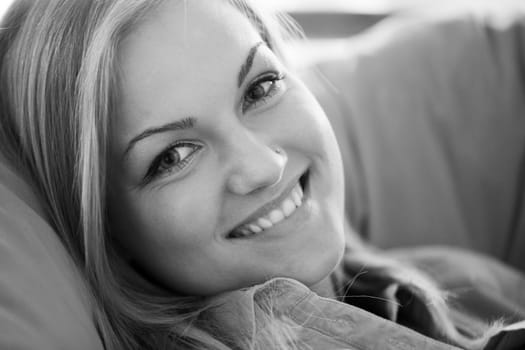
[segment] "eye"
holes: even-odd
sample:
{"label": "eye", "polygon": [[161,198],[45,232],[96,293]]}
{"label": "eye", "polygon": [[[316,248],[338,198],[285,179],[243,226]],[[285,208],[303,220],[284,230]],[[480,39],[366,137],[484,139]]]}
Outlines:
{"label": "eye", "polygon": [[248,87],[244,96],[242,106],[242,111],[245,112],[250,108],[254,108],[266,102],[274,96],[284,88],[283,80],[286,77],[282,74],[274,72],[270,72],[262,75],[254,80]]}
{"label": "eye", "polygon": [[168,174],[182,170],[188,165],[196,154],[202,147],[201,145],[189,142],[177,142],[166,149],[154,159],[146,175],[145,180],[147,181],[155,178],[164,176]]}

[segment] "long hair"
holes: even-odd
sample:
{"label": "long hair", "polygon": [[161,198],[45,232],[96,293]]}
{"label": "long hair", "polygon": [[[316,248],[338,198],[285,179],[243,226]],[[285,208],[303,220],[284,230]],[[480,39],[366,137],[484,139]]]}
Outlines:
{"label": "long hair", "polygon": [[[111,116],[115,113],[119,80],[116,60],[119,44],[126,34],[149,11],[162,0],[109,0],[103,1],[81,0],[19,0],[13,4],[3,19],[0,31],[0,103],[1,125],[0,134],[7,148],[3,151],[34,184],[43,199],[49,220],[81,272],[92,295],[95,322],[106,349],[131,349],[156,348],[160,346],[199,349],[257,348],[257,342],[277,349],[286,347],[288,336],[275,328],[261,338],[275,341],[258,341],[251,339],[237,339],[225,341],[217,334],[198,326],[197,317],[208,305],[203,298],[176,296],[150,283],[127,265],[113,247],[107,218],[106,203],[108,144]],[[230,0],[232,4],[248,18],[271,48],[278,52],[280,44],[279,24],[273,24],[244,0]],[[262,308],[259,313],[272,325],[272,318]]]}
{"label": "long hair", "polygon": [[[235,340],[221,333],[217,326],[199,322],[199,315],[212,306],[207,298],[177,296],[149,282],[127,264],[113,246],[108,222],[106,203],[108,140],[112,117],[115,113],[119,80],[117,62],[119,43],[133,26],[140,22],[144,15],[163,0],[18,0],[4,17],[0,29],[0,134],[6,154],[33,183],[43,199],[49,220],[76,264],[92,297],[95,323],[106,349],[182,348],[187,349],[294,349],[293,327],[272,314],[271,300],[261,300],[256,308],[256,317],[262,326],[256,339],[239,337]],[[286,35],[296,35],[296,27],[284,17],[275,18],[256,9],[245,0],[227,0],[248,18],[267,43],[281,58],[286,59],[282,43]],[[375,255],[357,255],[345,265],[349,271],[352,267],[381,265],[375,270],[384,272],[386,280],[402,275],[403,268],[393,271],[387,269],[389,262],[380,263]],[[433,323],[451,324],[444,307],[430,310]],[[430,299],[435,291],[434,287],[417,282],[414,288]],[[442,327],[443,339],[460,339],[451,328]]]}

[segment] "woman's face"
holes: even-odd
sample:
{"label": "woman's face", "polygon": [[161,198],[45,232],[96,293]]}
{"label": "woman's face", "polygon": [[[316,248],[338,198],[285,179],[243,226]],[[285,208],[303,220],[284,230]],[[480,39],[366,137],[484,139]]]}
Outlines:
{"label": "woman's face", "polygon": [[142,270],[167,287],[184,294],[207,295],[260,283],[272,277],[291,277],[309,285],[316,283],[332,271],[343,253],[343,184],[340,154],[333,133],[325,115],[314,98],[298,79],[262,41],[261,36],[239,11],[224,1],[194,0],[190,1],[166,1],[143,21],[122,43],[119,58],[121,83],[119,113],[112,122],[110,177],[110,219],[112,227],[127,254]]}

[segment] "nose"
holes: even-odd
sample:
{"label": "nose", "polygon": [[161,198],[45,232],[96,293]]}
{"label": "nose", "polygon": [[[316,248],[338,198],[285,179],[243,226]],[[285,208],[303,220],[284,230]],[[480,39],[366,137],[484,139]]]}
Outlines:
{"label": "nose", "polygon": [[245,195],[256,192],[261,189],[272,186],[281,180],[287,161],[287,154],[280,148],[268,145],[254,138],[250,138],[250,140],[241,144],[237,143],[236,151],[231,155],[234,166],[233,166],[227,181],[227,186],[230,192],[240,195]]}

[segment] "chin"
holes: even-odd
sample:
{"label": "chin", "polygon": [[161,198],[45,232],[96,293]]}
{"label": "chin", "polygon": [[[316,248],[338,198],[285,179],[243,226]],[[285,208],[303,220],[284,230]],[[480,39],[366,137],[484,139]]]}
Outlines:
{"label": "chin", "polygon": [[318,283],[330,275],[339,265],[342,259],[344,252],[344,238],[339,241],[334,237],[333,245],[327,249],[325,248],[322,255],[318,250],[316,253],[309,256],[304,256],[302,261],[298,263],[296,271],[291,277],[299,281],[309,287]]}

